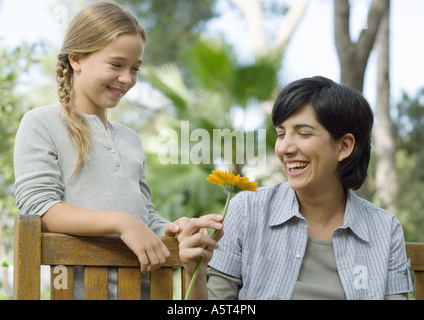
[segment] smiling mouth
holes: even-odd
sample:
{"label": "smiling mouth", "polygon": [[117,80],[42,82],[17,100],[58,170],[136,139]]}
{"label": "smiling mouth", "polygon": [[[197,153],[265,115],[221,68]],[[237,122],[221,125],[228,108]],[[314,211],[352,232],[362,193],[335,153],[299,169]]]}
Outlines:
{"label": "smiling mouth", "polygon": [[117,98],[121,98],[123,96],[124,92],[122,89],[113,88],[108,86],[107,87],[114,97],[115,96]]}
{"label": "smiling mouth", "polygon": [[309,162],[305,162],[295,161],[293,162],[286,162],[286,166],[289,173],[299,173],[303,171],[309,166]]}

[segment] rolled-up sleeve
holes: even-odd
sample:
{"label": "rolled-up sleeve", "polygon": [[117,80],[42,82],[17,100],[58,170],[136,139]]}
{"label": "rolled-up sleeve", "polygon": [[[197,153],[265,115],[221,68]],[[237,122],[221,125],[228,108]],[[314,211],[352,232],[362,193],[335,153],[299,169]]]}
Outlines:
{"label": "rolled-up sleeve", "polygon": [[392,224],[391,253],[389,258],[388,267],[388,274],[386,288],[386,295],[390,295],[394,294],[412,292],[412,283],[411,279],[409,261],[407,260],[404,236],[401,224],[397,219],[394,219]]}
{"label": "rolled-up sleeve", "polygon": [[29,113],[27,113],[22,120],[15,139],[14,158],[15,186],[16,205],[22,214],[29,214],[42,215],[51,207],[55,204],[61,202],[64,194],[64,185],[61,179],[61,173],[58,161],[58,155],[56,146],[48,128],[44,127],[43,123]]}

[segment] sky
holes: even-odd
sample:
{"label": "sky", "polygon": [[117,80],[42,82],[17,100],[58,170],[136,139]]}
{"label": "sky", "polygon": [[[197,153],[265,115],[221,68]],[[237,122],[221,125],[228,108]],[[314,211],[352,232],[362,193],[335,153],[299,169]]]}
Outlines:
{"label": "sky", "polygon": [[[283,62],[282,80],[286,83],[306,76],[320,75],[328,77],[336,81],[340,80],[340,67],[334,43],[333,18],[333,0],[311,0],[289,43]],[[400,99],[403,90],[414,96],[417,90],[424,87],[424,0],[391,0],[390,24],[391,28],[390,59],[391,94],[394,101]],[[351,25],[353,37],[357,37],[365,22],[370,0],[351,0]],[[376,96],[376,55],[372,54],[369,60],[365,76],[364,93],[372,105]],[[249,41],[243,21],[231,25],[234,30],[226,36],[231,43],[238,43],[240,53],[249,51],[248,46]],[[223,30],[238,15],[228,9],[227,1],[222,0],[222,10],[226,12],[221,18],[213,23],[212,27],[214,31]]]}
{"label": "sky", "polygon": [[[322,75],[338,81],[340,69],[333,37],[333,0],[311,0],[290,42],[284,57],[281,75],[281,82],[286,83],[305,76]],[[391,64],[390,68],[392,100],[398,101],[403,91],[414,96],[419,88],[424,88],[424,0],[391,0]],[[32,43],[42,39],[53,46],[51,47],[60,48],[67,24],[72,17],[66,7],[58,5],[59,0],[0,0],[0,47],[16,47],[24,41]],[[217,9],[223,14],[218,18],[208,23],[208,33],[212,35],[224,33],[227,40],[232,43],[240,54],[251,51],[250,44],[244,21],[239,19],[240,15],[234,8],[228,5],[228,0],[220,0]],[[366,21],[366,14],[370,0],[351,0],[352,6],[352,13],[351,22],[353,33],[357,35]],[[372,54],[369,61],[365,78],[364,93],[372,105],[374,103],[376,88],[376,56]]]}

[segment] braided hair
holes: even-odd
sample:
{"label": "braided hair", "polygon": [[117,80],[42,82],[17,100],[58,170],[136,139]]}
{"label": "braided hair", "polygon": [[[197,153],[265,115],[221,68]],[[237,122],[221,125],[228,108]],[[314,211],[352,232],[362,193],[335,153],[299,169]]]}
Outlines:
{"label": "braided hair", "polygon": [[117,3],[102,1],[98,1],[87,6],[83,9],[74,17],[69,26],[59,55],[55,70],[56,72],[57,89],[59,100],[62,106],[61,113],[67,124],[70,137],[77,151],[78,155],[75,171],[72,176],[76,174],[83,164],[85,156],[90,153],[92,146],[92,140],[90,127],[84,116],[72,104],[71,97],[73,77],[73,70],[69,60],[69,54],[78,54],[83,57],[99,50],[103,49],[120,36],[127,35],[137,34],[141,36],[143,42],[146,43],[147,39],[146,31],[140,25],[134,16]]}

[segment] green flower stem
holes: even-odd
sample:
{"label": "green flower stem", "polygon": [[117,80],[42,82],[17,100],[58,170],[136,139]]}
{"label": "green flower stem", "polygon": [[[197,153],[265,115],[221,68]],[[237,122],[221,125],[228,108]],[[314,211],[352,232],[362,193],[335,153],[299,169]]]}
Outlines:
{"label": "green flower stem", "polygon": [[[190,296],[193,287],[198,275],[200,269],[204,259],[204,257],[201,257],[197,264],[195,271],[192,278],[188,289],[184,300],[188,300]],[[227,194],[227,199],[222,214],[223,218],[222,222],[224,221],[228,208],[229,203],[233,193],[228,191]],[[210,236],[211,239],[215,239],[215,238],[220,230],[214,230]],[[206,246],[204,250],[208,250],[208,246]]]}

